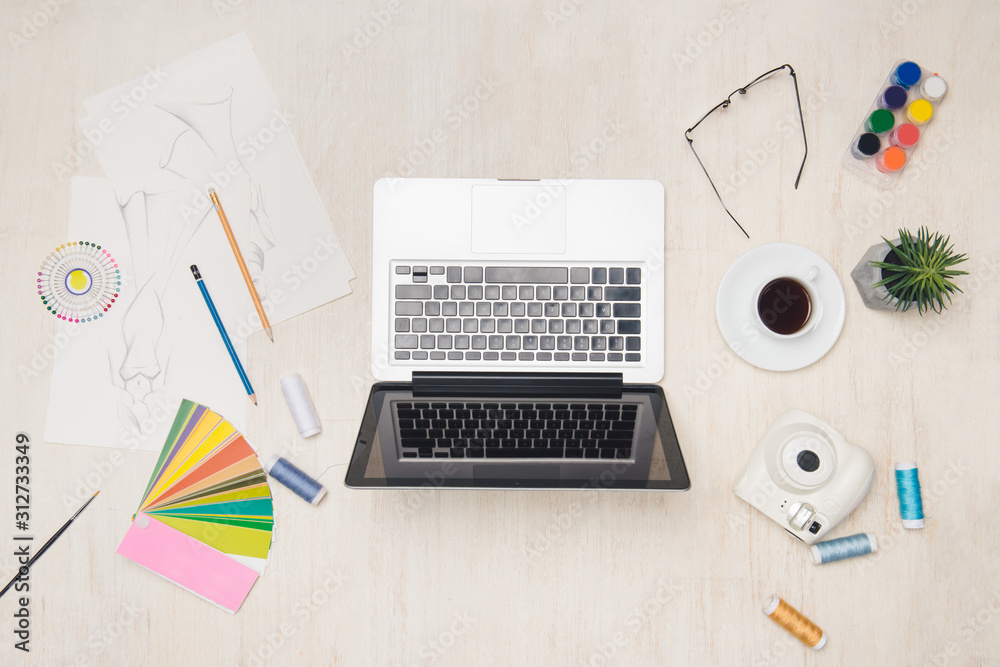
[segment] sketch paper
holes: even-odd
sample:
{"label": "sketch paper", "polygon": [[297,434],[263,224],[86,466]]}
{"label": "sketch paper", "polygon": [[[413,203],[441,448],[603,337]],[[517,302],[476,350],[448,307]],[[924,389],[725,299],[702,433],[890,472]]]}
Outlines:
{"label": "sketch paper", "polygon": [[[175,183],[76,177],[72,178],[68,238],[95,242],[112,253],[123,275],[121,296],[99,321],[83,324],[58,323],[66,344],[55,356],[45,431],[45,441],[75,445],[113,446],[155,451],[161,449],[182,398],[190,398],[208,404],[237,425],[245,424],[247,395],[188,266],[197,263],[238,354],[245,361],[248,305],[247,289],[238,269],[232,269],[232,253],[224,233],[210,208],[185,215],[178,212],[189,190],[174,188]],[[229,219],[238,240],[248,236],[249,189],[243,180],[219,191],[230,203]]]}
{"label": "sketch paper", "polygon": [[[355,277],[289,131],[289,117],[278,105],[253,52],[245,32],[211,46],[83,102],[89,116],[80,121],[108,177],[170,178],[196,184],[189,196],[192,202],[204,197],[209,186],[218,190],[237,177],[249,182],[249,238],[240,248],[272,325],[350,293],[349,281]],[[223,208],[228,212],[230,203],[221,196]],[[254,313],[255,331],[261,328]]]}

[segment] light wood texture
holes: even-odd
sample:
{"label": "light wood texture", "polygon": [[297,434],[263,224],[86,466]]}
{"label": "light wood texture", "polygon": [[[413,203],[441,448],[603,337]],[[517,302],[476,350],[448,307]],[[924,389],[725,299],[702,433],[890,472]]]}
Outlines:
{"label": "light wood texture", "polygon": [[[0,574],[13,574],[14,434],[32,435],[32,526],[40,536],[60,525],[90,488],[103,493],[31,572],[31,654],[13,650],[14,595],[0,599],[0,663],[46,665],[481,665],[988,664],[1000,656],[1000,579],[996,576],[1000,351],[997,131],[1000,7],[996,1],[787,3],[769,2],[406,2],[109,2],[5,1],[0,50],[0,264],[3,274],[0,488]],[[76,124],[84,98],[244,29],[248,33],[358,277],[352,295],[274,328],[274,345],[261,333],[251,339],[248,368],[261,403],[250,411],[249,436],[265,451],[283,451],[329,486],[330,496],[314,508],[276,487],[277,531],[269,568],[234,618],[114,554],[155,460],[156,454],[43,444],[55,328],[27,287],[40,257],[65,238],[70,187],[54,166],[65,163],[72,174],[101,175],[94,156],[71,157],[85,139]],[[387,173],[412,176],[653,178],[667,187],[666,391],[694,485],[686,494],[486,492],[361,492],[343,488],[344,469],[371,382],[369,346],[372,183]],[[834,535],[877,532],[882,548],[876,557],[821,567],[809,564],[805,548],[733,496],[731,485],[767,424],[792,405],[814,413],[872,452],[878,472],[869,496]],[[843,335],[827,357],[802,371],[780,374],[757,370],[731,354],[714,321],[716,287],[729,264],[749,248],[774,240],[801,243],[824,255],[846,284],[848,311]],[[865,309],[848,275],[866,248],[901,225],[938,228],[971,256],[964,291],[945,316],[896,315]],[[884,194],[844,170],[841,156],[892,64],[903,56],[943,73],[952,87],[916,155],[896,190]],[[753,237],[748,242],[726,217],[683,139],[684,129],[736,87],[787,61],[799,72],[810,150],[800,188],[791,187],[802,145],[776,125],[793,108],[784,82],[752,94],[703,140],[718,147],[716,179],[729,180],[776,133],[779,147],[727,201]],[[776,592],[825,628],[830,643],[816,655],[762,616],[761,605]],[[927,528],[901,531],[891,465],[910,458],[920,463]],[[278,379],[301,372],[324,424],[321,436],[301,441],[281,396]],[[43,25],[22,45],[9,39],[34,21]]]}

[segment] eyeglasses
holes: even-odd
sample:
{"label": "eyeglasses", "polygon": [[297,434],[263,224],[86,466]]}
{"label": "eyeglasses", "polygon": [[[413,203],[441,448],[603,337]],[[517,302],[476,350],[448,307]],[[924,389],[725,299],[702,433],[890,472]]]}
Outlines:
{"label": "eyeglasses", "polygon": [[685,137],[700,166],[708,179],[716,195],[726,212],[733,221],[749,239],[749,235],[743,227],[736,219],[727,207],[700,157],[694,147],[694,141],[690,134],[712,114],[718,110],[728,108],[732,102],[733,96],[737,94],[745,95],[750,88],[784,69],[788,70],[794,85],[804,147],[803,159],[795,181],[795,190],[798,187],[808,152],[808,147],[805,134],[802,110],[796,74],[791,64],[785,64],[761,75],[746,85],[733,91],[728,97],[710,110],[696,123],[685,131]]}

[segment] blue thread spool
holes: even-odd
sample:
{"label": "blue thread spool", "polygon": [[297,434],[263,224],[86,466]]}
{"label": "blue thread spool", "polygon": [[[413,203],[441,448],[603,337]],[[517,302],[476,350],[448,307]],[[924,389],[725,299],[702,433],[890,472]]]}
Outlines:
{"label": "blue thread spool", "polygon": [[903,527],[907,529],[919,529],[924,527],[924,517],[917,465],[912,462],[905,462],[896,464],[895,476],[896,474],[897,491]]}
{"label": "blue thread spool", "polygon": [[810,557],[814,565],[823,564],[874,553],[879,548],[874,534],[870,533],[862,533],[814,544],[810,549]]}
{"label": "blue thread spool", "polygon": [[295,494],[314,505],[318,504],[325,495],[327,491],[320,483],[286,460],[274,454],[263,466],[265,472],[271,477],[294,492]]}

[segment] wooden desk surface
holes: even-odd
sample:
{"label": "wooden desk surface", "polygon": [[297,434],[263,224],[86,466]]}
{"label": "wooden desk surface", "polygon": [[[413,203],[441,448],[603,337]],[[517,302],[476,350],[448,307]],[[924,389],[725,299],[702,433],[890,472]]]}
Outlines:
{"label": "wooden desk surface", "polygon": [[[101,496],[31,573],[30,654],[14,650],[14,595],[0,599],[0,655],[4,664],[79,665],[199,664],[480,665],[991,664],[1000,656],[1000,579],[993,550],[998,548],[998,281],[1000,259],[997,107],[1000,7],[996,1],[844,3],[796,6],[774,2],[437,2],[313,2],[113,3],[79,0],[8,0],[0,17],[5,37],[0,56],[0,264],[8,284],[3,301],[0,573],[14,573],[14,435],[32,435],[32,517],[40,533],[60,525],[85,489],[100,486]],[[262,403],[250,411],[249,436],[322,475],[331,494],[317,509],[276,488],[277,530],[269,568],[234,618],[114,554],[156,454],[42,444],[55,330],[25,286],[40,257],[65,238],[70,187],[54,166],[66,163],[74,174],[102,175],[93,155],[73,160],[84,98],[246,29],[357,274],[352,295],[276,327],[274,346],[261,333],[251,340],[248,365]],[[666,391],[694,485],[686,494],[495,492],[360,492],[343,488],[344,468],[371,381],[369,344],[372,183],[389,173],[403,176],[653,178],[666,187]],[[821,567],[809,564],[804,548],[733,495],[731,485],[767,424],[793,405],[816,414],[873,453],[878,471],[869,496],[834,534],[874,531],[883,546],[876,557]],[[715,324],[715,292],[725,269],[747,249],[775,240],[805,244],[827,258],[845,283],[848,313],[842,336],[827,357],[802,371],[780,374],[758,370],[732,355]],[[883,193],[844,170],[840,157],[894,61],[909,57],[945,75],[952,88],[917,152],[924,166],[903,174],[899,189]],[[964,292],[945,316],[896,315],[865,309],[848,275],[866,248],[898,227],[923,224],[946,233],[970,258]],[[777,133],[777,148],[761,151],[792,99],[776,87],[705,135],[731,207],[752,234],[749,241],[729,222],[684,141],[683,130],[736,87],[785,61],[797,68],[810,154],[798,191],[792,185],[802,148],[794,134]],[[806,649],[761,614],[761,604],[777,592],[822,625],[831,639],[821,654]],[[891,468],[907,458],[919,461],[928,521],[923,531],[901,531]],[[278,388],[280,376],[301,372],[318,406],[325,430],[306,442],[298,437]]]}

